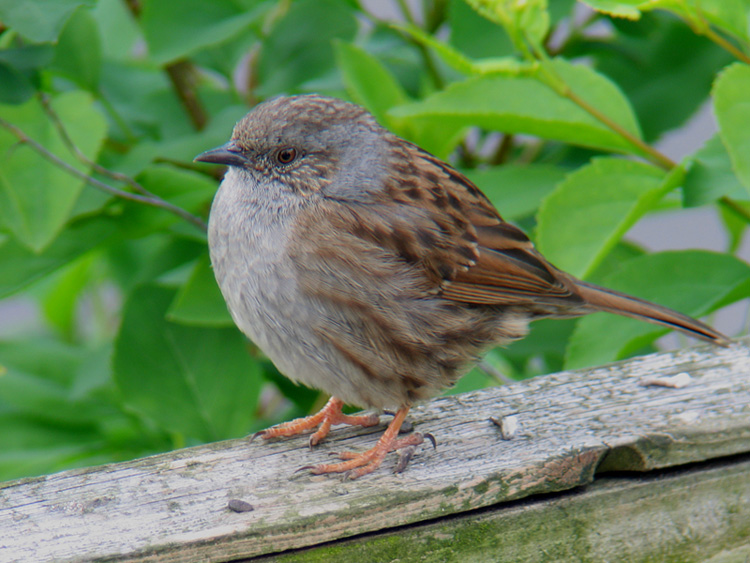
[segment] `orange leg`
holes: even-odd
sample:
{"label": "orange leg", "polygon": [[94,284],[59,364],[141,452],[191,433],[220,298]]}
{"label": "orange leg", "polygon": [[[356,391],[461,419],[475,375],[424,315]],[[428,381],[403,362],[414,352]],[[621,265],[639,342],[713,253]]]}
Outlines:
{"label": "orange leg", "polygon": [[319,426],[318,430],[311,435],[309,441],[311,448],[321,442],[328,434],[332,425],[341,424],[357,425],[365,427],[373,426],[379,424],[379,416],[375,414],[354,416],[343,414],[341,410],[344,402],[332,396],[327,404],[316,414],[288,422],[260,431],[253,435],[251,441],[260,436],[266,439],[291,436],[303,433]]}
{"label": "orange leg", "polygon": [[[415,433],[403,438],[396,438],[409,410],[408,406],[399,409],[383,435],[374,447],[362,453],[344,452],[337,454],[339,458],[346,461],[333,464],[325,464],[314,466],[307,466],[300,469],[310,469],[313,474],[336,473],[347,472],[346,478],[353,479],[370,473],[380,466],[386,455],[391,451],[421,444],[424,440],[424,436],[420,433]],[[399,469],[403,469],[404,463],[399,465]],[[434,438],[427,436],[432,440],[434,445]]]}

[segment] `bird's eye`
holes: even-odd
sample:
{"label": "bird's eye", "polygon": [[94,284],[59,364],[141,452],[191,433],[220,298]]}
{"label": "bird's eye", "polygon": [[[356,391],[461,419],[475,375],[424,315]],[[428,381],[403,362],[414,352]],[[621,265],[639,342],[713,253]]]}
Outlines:
{"label": "bird's eye", "polygon": [[280,150],[276,155],[276,160],[281,164],[288,164],[295,160],[297,156],[297,150],[291,147],[287,147]]}

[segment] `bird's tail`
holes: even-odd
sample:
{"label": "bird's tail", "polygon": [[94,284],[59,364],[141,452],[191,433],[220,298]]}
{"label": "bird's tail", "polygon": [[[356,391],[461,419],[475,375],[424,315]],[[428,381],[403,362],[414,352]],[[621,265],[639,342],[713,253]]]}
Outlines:
{"label": "bird's tail", "polygon": [[691,336],[722,346],[728,346],[730,342],[729,338],[700,321],[665,307],[619,292],[577,280],[577,287],[581,296],[593,309],[609,312],[642,320],[679,330]]}

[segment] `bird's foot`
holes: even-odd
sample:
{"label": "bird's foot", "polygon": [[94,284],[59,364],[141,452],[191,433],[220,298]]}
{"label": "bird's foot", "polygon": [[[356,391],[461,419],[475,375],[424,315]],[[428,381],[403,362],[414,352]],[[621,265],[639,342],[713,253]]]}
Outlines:
{"label": "bird's foot", "polygon": [[327,404],[316,414],[306,417],[293,420],[255,433],[251,438],[251,442],[259,436],[265,439],[297,435],[313,429],[319,427],[310,437],[309,441],[310,447],[317,445],[328,435],[332,425],[345,424],[367,427],[376,426],[379,422],[379,416],[375,414],[365,415],[347,415],[342,413],[343,401],[332,396]]}
{"label": "bird's foot", "polygon": [[396,437],[410,407],[404,407],[397,412],[383,435],[374,447],[364,452],[359,453],[351,452],[343,452],[336,454],[344,462],[301,467],[300,470],[308,469],[314,474],[337,473],[345,473],[345,479],[354,479],[370,473],[379,467],[388,453],[397,450],[403,450],[403,454],[394,472],[402,472],[414,452],[414,448],[423,442],[426,436],[435,445],[434,437],[429,434],[414,433],[402,438]]}

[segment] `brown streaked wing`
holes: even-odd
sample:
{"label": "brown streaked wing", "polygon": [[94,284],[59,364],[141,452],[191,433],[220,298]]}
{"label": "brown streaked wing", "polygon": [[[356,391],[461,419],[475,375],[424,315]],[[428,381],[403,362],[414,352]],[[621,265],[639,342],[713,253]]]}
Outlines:
{"label": "brown streaked wing", "polygon": [[[454,225],[465,223],[463,230],[476,235],[476,258],[469,264],[453,264],[445,270],[455,272],[455,276],[443,278],[441,293],[447,299],[474,304],[496,305],[529,303],[539,301],[553,303],[582,301],[569,277],[550,265],[538,252],[525,234],[518,228],[504,221],[487,197],[466,177],[445,163],[414,145],[407,145],[413,161],[417,163],[412,169],[422,178],[418,185],[430,184],[437,178],[439,182],[439,189],[433,186],[429,189],[436,193],[443,192],[443,197],[452,203],[449,213],[441,206],[433,207],[433,214],[448,216]],[[432,259],[446,259],[446,253],[431,255]]]}

